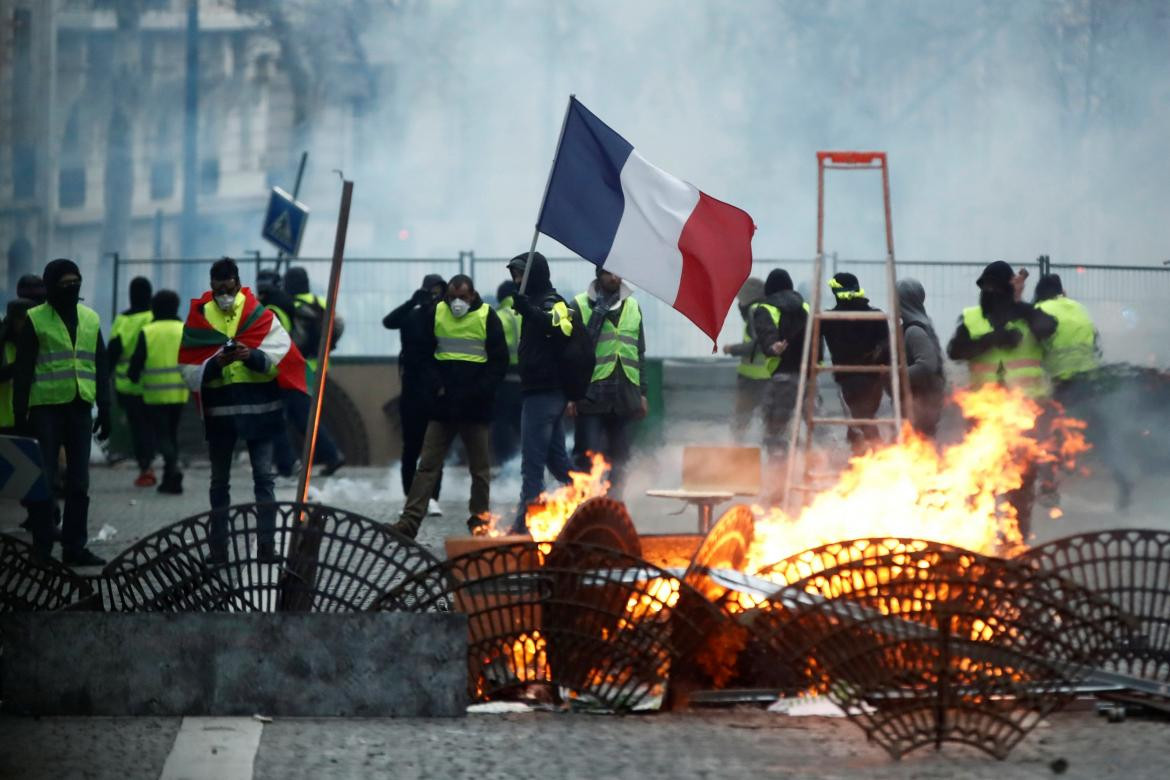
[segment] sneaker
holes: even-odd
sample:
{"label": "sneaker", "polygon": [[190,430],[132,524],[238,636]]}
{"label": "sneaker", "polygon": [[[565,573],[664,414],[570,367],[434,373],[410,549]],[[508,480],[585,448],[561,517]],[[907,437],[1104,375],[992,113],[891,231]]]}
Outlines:
{"label": "sneaker", "polygon": [[390,525],[390,529],[412,540],[416,538],[420,528],[420,524],[408,520],[400,519],[399,521]]}
{"label": "sneaker", "polygon": [[179,495],[183,494],[182,481],[182,474],[177,475],[173,475],[169,477],[165,476],[159,485],[157,491],[162,494]]}
{"label": "sneaker", "polygon": [[141,472],[133,484],[137,487],[149,487],[154,486],[158,483],[152,468]]}
{"label": "sneaker", "polygon": [[75,551],[64,551],[62,557],[62,562],[66,565],[74,567],[86,567],[101,566],[106,564],[106,560],[95,554],[86,548]]}
{"label": "sneaker", "polygon": [[438,501],[432,498],[428,502],[427,516],[432,517],[440,517],[444,514]]}
{"label": "sneaker", "polygon": [[322,473],[323,476],[331,476],[337,472],[340,468],[346,464],[346,459],[344,455],[340,455],[336,460],[328,464],[323,468]]}

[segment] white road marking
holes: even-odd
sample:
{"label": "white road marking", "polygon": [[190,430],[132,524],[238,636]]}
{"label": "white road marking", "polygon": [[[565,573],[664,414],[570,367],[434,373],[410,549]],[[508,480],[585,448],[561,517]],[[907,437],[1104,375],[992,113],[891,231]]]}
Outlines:
{"label": "white road marking", "polygon": [[160,775],[160,780],[252,780],[255,759],[264,724],[251,718],[184,718]]}

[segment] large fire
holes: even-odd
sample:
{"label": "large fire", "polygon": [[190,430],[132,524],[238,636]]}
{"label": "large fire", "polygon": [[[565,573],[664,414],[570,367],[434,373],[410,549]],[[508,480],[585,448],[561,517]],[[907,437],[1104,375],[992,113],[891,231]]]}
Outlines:
{"label": "large fire", "polygon": [[750,574],[804,550],[841,540],[868,537],[929,539],[988,554],[1010,554],[1025,545],[1015,508],[1003,496],[1021,487],[1029,468],[1071,468],[1076,456],[1089,448],[1083,436],[1084,423],[1051,410],[1046,415],[1037,403],[996,385],[957,393],[956,400],[970,426],[962,441],[940,449],[908,428],[901,442],[853,459],[835,485],[818,494],[795,518],[778,508],[758,510],[754,536],[744,568]]}
{"label": "large fire", "polygon": [[569,472],[571,482],[551,492],[542,493],[536,501],[528,506],[526,514],[527,526],[534,542],[553,542],[577,507],[590,498],[606,496],[611,484],[606,478],[610,465],[601,454],[591,453],[591,467],[589,472]]}

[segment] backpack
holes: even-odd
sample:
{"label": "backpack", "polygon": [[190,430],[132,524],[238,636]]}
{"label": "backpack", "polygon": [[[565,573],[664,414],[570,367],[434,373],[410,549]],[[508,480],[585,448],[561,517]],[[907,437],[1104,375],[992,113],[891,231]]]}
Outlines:
{"label": "backpack", "polygon": [[569,307],[572,325],[572,331],[558,358],[558,371],[563,391],[568,401],[579,401],[585,398],[594,372],[596,361],[595,347],[588,334],[580,313],[576,308]]}
{"label": "backpack", "polygon": [[[293,313],[293,324],[291,338],[305,357],[316,357],[322,329],[325,323],[326,310],[315,302],[298,301]],[[335,348],[344,331],[344,320],[339,316],[335,316],[332,338],[331,349]]]}

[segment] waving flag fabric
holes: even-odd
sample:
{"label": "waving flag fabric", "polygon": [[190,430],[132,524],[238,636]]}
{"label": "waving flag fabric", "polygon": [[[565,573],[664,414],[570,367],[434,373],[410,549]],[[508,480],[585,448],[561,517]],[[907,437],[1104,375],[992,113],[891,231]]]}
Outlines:
{"label": "waving flag fabric", "polygon": [[540,232],[555,239],[584,258],[628,280],[677,309],[715,341],[738,290],[751,272],[751,240],[755,227],[750,214],[714,198],[649,163],[632,145],[572,97],[537,228]]}

